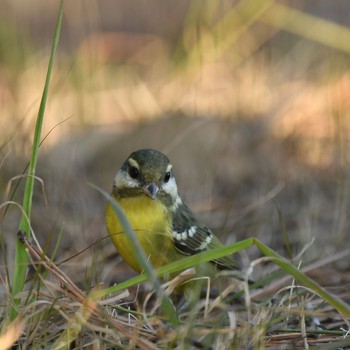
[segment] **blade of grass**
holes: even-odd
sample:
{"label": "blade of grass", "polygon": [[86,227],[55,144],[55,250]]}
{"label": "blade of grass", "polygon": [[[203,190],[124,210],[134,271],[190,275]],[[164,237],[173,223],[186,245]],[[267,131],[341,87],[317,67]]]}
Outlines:
{"label": "blade of grass", "polygon": [[215,45],[209,45],[205,43],[208,39],[206,35],[202,36],[191,49],[188,55],[188,67],[197,67],[200,62],[204,59],[208,62],[214,62],[227,52],[250,27],[267,11],[276,2],[273,0],[265,0],[261,1],[249,0],[242,0],[238,2],[229,10],[225,14],[211,29],[211,34],[214,39],[215,37]]}
{"label": "blade of grass", "polygon": [[274,263],[281,267],[285,271],[291,275],[305,286],[313,290],[313,292],[326,301],[345,317],[350,317],[350,305],[345,302],[339,298],[333,295],[327,291],[317,283],[308,277],[288,261],[279,255],[271,249],[258,240],[254,238],[254,243],[264,255],[272,258]]}
{"label": "blade of grass", "polygon": [[[170,274],[176,272],[182,271],[187,269],[209,261],[217,259],[234,253],[252,246],[253,242],[252,237],[234,244],[222,247],[205,252],[196,254],[158,268],[155,272],[158,276],[162,276],[166,274]],[[146,281],[148,277],[143,274],[132,278],[115,286],[113,286],[102,291],[99,292],[103,294],[100,297],[108,295]]]}
{"label": "blade of grass", "polygon": [[310,14],[308,14],[295,8],[290,7],[277,2],[275,2],[274,5],[259,18],[262,22],[276,27],[280,29],[284,29],[291,32],[319,43],[346,53],[350,53],[350,45],[349,38],[350,32],[348,27],[344,26]]}
{"label": "blade of grass", "polygon": [[279,208],[276,208],[277,210],[279,222],[280,230],[282,231],[289,259],[292,259],[292,250],[286,225],[282,214]]}
{"label": "blade of grass", "polygon": [[93,185],[91,186],[102,194],[109,202],[111,204],[114,211],[121,223],[125,231],[127,239],[128,239],[132,247],[139,264],[142,266],[145,272],[145,278],[151,282],[157,292],[158,296],[161,301],[162,306],[170,322],[175,326],[179,326],[180,322],[178,318],[177,313],[173,305],[168,297],[165,293],[163,289],[155,271],[149,262],[144,252],[139,243],[137,238],[126,217],[121,208],[113,197],[106,192]]}
{"label": "blade of grass", "polygon": [[[249,238],[234,244],[202,253],[197,254],[169,264],[161,267],[155,271],[158,276],[160,276],[166,273],[171,273],[183,270],[197,265],[206,262],[220,258],[255,245],[257,246],[264,256],[270,257],[273,262],[296,279],[330,304],[339,312],[346,317],[350,317],[350,305],[346,303],[336,296],[330,293],[313,280],[308,277],[287,260],[280,256],[271,249],[255,238]],[[100,292],[102,296],[116,292],[147,280],[147,276],[143,275],[139,275],[117,285],[104,290]]]}
{"label": "blade of grass", "polygon": [[[22,216],[19,227],[19,230],[24,231],[29,239],[30,233],[30,224],[26,218],[26,217],[30,218],[34,185],[34,178],[35,174],[42,128],[51,74],[53,67],[54,59],[59,40],[63,13],[63,8],[64,0],[61,0],[53,43],[44,87],[38,114],[36,121],[32,151],[25,188],[23,203],[23,207],[26,214]],[[18,240],[17,242],[15,260],[15,266],[13,280],[12,293],[15,297],[13,306],[9,316],[12,321],[18,314],[18,307],[20,300],[16,299],[16,295],[22,291],[23,291],[28,263],[28,256],[23,244]]]}

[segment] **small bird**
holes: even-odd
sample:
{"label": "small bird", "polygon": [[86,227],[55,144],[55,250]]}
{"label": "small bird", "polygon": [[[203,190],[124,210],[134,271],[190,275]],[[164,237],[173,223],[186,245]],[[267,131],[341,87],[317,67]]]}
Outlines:
{"label": "small bird", "polygon": [[[196,218],[194,214],[179,196],[172,165],[167,157],[159,151],[151,149],[142,149],[132,153],[123,164],[114,179],[112,195],[121,207],[137,237],[139,242],[150,262],[154,268],[173,262],[188,256],[223,246],[217,237],[204,225]],[[109,234],[117,250],[130,267],[141,274],[142,268],[138,263],[123,227],[109,202],[106,213],[106,221]],[[233,256],[226,256],[210,262],[220,269],[238,270],[238,266]]]}

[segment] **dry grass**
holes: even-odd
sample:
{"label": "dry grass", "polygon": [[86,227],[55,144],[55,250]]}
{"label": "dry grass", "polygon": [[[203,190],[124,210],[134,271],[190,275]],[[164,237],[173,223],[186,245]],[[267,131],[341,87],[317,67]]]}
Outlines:
{"label": "dry grass", "polygon": [[[52,349],[81,348],[105,349],[110,348],[131,348],[152,349],[165,348],[222,349],[243,348],[294,349],[325,344],[342,344],[349,323],[311,291],[296,284],[277,279],[273,280],[276,292],[272,292],[271,285],[252,294],[243,294],[244,298],[236,296],[232,299],[232,293],[240,289],[239,284],[227,286],[220,295],[196,299],[185,307],[174,300],[179,309],[180,327],[175,327],[168,322],[151,292],[136,290],[131,295],[127,292],[120,292],[102,299],[98,296],[101,287],[95,286],[88,293],[84,292],[56,265],[40,252],[40,248],[31,244],[21,236],[25,243],[40,281],[32,279],[30,292],[23,293],[22,298],[28,300],[35,295],[35,299],[22,309],[18,319],[8,327],[3,336],[4,342],[6,336],[8,342],[18,342],[21,348],[37,348],[44,344]],[[348,288],[337,287],[333,291],[345,299],[349,298]],[[318,261],[318,267],[327,265],[330,261]],[[170,281],[176,284],[180,282]]]}

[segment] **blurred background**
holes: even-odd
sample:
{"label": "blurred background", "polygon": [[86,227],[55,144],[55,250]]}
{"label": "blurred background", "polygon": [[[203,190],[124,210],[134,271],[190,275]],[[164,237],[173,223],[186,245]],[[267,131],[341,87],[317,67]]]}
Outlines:
{"label": "blurred background", "polygon": [[[71,273],[80,272],[91,277],[91,282],[115,283],[130,273],[119,260],[106,234],[104,219],[105,202],[90,183],[110,192],[115,173],[130,153],[137,148],[155,148],[167,154],[173,163],[180,194],[203,221],[227,243],[254,236],[284,256],[292,258],[304,251],[298,261],[310,261],[331,256],[348,247],[350,198],[349,156],[350,118],[350,4],[347,0],[291,1],[255,0],[238,1],[166,0],[158,1],[114,0],[66,1],[60,42],[53,71],[45,117],[37,174],[42,182],[37,181],[32,213],[32,229],[48,254],[58,245],[57,262],[77,254],[64,265]],[[0,5],[0,191],[3,203],[11,199],[21,205],[24,181],[17,183],[30,158],[35,122],[44,83],[59,5],[59,1],[37,1],[1,0]],[[0,229],[2,263],[12,269],[16,236],[21,210],[12,204],[7,210],[2,206]],[[350,258],[343,258],[332,266],[336,274],[315,273],[318,279],[336,283],[348,273]],[[254,248],[242,255],[243,263],[260,255]],[[266,267],[258,266],[257,275],[265,274]]]}

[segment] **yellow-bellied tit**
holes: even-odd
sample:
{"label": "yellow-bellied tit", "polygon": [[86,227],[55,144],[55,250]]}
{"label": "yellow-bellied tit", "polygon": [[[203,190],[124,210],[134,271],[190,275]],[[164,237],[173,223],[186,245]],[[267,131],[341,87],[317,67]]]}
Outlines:
{"label": "yellow-bellied tit", "polygon": [[[129,156],[115,176],[112,195],[121,207],[137,237],[139,242],[151,264],[156,268],[194,254],[223,246],[217,237],[204,225],[196,218],[194,214],[182,200],[178,193],[172,165],[167,157],[159,151],[148,149],[143,149],[134,152]],[[139,272],[143,270],[138,263],[128,238],[124,233],[124,229],[113,209],[111,204],[108,204],[106,214],[107,227],[111,238],[117,250],[130,267]],[[239,269],[233,256],[225,256],[211,262],[221,269],[235,270]]]}

